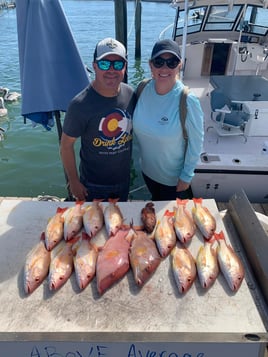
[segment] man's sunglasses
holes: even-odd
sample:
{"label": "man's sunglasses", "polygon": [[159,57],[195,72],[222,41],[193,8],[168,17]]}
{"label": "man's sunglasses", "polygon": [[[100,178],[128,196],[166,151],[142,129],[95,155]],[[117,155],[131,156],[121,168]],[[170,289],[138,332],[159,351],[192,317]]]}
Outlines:
{"label": "man's sunglasses", "polygon": [[114,70],[121,71],[124,67],[126,62],[123,60],[117,60],[113,61],[109,60],[98,60],[100,61],[96,61],[97,65],[100,70],[106,71],[110,69],[112,65]]}
{"label": "man's sunglasses", "polygon": [[151,62],[155,68],[159,68],[163,67],[165,62],[169,69],[175,69],[178,65],[180,61],[177,57],[174,56],[170,58],[166,59],[163,58],[159,56],[159,57],[154,58]]}

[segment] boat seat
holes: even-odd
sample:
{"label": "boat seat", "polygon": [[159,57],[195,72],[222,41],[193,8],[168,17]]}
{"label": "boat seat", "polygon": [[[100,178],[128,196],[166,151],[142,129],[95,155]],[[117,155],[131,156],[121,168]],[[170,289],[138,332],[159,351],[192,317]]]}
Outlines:
{"label": "boat seat", "polygon": [[208,127],[207,129],[214,128],[217,132],[219,136],[227,136],[244,135],[244,130],[245,124],[249,118],[249,114],[243,110],[243,103],[233,103],[224,95],[220,89],[216,88],[210,94],[211,118],[214,123],[214,125]]}

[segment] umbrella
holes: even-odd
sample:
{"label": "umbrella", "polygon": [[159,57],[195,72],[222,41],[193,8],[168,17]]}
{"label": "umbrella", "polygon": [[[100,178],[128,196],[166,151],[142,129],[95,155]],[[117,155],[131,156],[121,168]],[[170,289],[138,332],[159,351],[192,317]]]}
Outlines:
{"label": "umbrella", "polygon": [[54,114],[56,119],[58,128],[59,138],[61,137],[61,125],[59,121],[59,115],[60,111],[66,111],[70,100],[79,92],[89,84],[89,77],[85,66],[83,63],[73,37],[72,33],[61,4],[59,0],[18,0],[16,4],[17,24],[19,55],[21,86],[22,102],[21,113],[23,117],[31,120],[35,123],[40,123],[49,131],[54,124]]}

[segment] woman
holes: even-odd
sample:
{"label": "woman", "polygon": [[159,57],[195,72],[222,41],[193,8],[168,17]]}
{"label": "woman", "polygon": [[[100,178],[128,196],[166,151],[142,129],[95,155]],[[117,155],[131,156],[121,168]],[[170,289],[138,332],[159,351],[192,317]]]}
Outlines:
{"label": "woman", "polygon": [[158,201],[165,200],[173,200],[177,197],[183,199],[192,198],[190,184],[202,149],[203,137],[203,113],[198,98],[192,93],[188,94],[186,104],[187,112],[185,124],[188,138],[187,146],[184,139],[180,116],[179,103],[184,87],[183,83],[179,79],[179,74],[182,65],[179,45],[174,41],[166,39],[155,43],[149,63],[153,79],[147,83],[140,96],[134,112],[133,121],[134,132],[140,149],[142,173],[146,184],[152,196],[152,200]]}

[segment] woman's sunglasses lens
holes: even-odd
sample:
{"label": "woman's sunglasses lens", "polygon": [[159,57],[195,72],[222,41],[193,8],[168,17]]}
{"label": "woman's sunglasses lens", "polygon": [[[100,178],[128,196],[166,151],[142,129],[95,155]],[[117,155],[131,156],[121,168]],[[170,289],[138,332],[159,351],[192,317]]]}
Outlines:
{"label": "woman's sunglasses lens", "polygon": [[161,57],[157,57],[152,61],[155,68],[161,68],[166,63],[169,68],[172,69],[176,68],[178,66],[179,62],[179,61],[176,57],[168,58],[170,59],[165,59]]}
{"label": "woman's sunglasses lens", "polygon": [[153,60],[153,64],[156,68],[160,68],[164,65],[165,61],[163,58],[159,57],[158,57],[154,59]]}
{"label": "woman's sunglasses lens", "polygon": [[179,60],[176,58],[169,58],[171,59],[167,59],[166,62],[168,67],[172,69],[176,68],[179,63]]}

